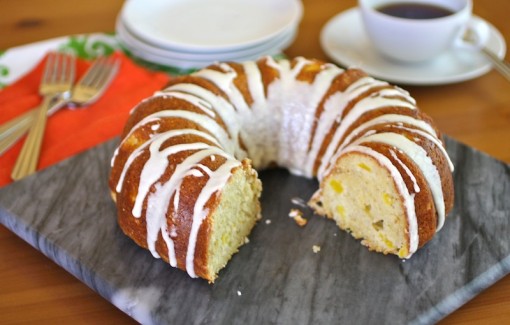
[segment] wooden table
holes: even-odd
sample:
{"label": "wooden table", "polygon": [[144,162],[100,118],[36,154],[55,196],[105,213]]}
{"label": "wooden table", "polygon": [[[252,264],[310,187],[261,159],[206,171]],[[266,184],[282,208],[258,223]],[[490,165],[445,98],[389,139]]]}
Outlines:
{"label": "wooden table", "polygon": [[[0,225],[0,323],[120,323],[127,324],[135,322],[50,260],[5,228]],[[477,79],[447,86],[405,87],[416,99],[421,108],[435,119],[441,129],[450,136],[510,164],[510,83],[496,72],[493,71]],[[115,19],[122,5],[122,0],[94,0],[73,2],[62,0],[0,0],[0,49],[7,48],[53,37],[78,33],[113,31]],[[510,323],[510,275],[506,277],[443,320],[441,324],[497,324]],[[286,52],[289,56],[301,56],[328,59],[320,47],[319,36],[321,29],[328,20],[339,12],[357,5],[355,0],[324,0],[318,1],[304,0],[305,12],[296,41]],[[474,13],[493,23],[506,38],[506,42],[510,43],[510,24],[507,17],[510,12],[510,0],[474,0]],[[505,57],[510,61],[510,54]]]}

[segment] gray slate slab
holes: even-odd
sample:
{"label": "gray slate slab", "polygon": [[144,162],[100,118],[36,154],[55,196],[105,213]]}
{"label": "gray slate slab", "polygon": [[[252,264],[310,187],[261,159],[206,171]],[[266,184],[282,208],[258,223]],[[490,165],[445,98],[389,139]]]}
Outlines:
{"label": "gray slate slab", "polygon": [[[191,279],[185,272],[171,268],[168,264],[154,258],[123,235],[116,223],[116,209],[110,198],[107,186],[110,158],[118,139],[108,142],[0,190],[0,222],[139,322],[150,324],[399,324],[407,323],[426,324],[435,323],[510,272],[510,166],[448,138],[447,149],[456,167],[454,176],[456,192],[455,207],[442,229],[434,239],[407,261],[370,252],[349,235],[339,230],[332,221],[304,212],[310,219],[306,227],[300,229],[288,215],[289,210],[297,206],[290,201],[296,197],[306,199],[315,191],[318,182],[294,176],[281,169],[260,172],[264,186],[263,217],[250,236],[250,241],[233,258],[213,286],[200,279]],[[313,253],[312,245],[320,245],[320,252]]]}

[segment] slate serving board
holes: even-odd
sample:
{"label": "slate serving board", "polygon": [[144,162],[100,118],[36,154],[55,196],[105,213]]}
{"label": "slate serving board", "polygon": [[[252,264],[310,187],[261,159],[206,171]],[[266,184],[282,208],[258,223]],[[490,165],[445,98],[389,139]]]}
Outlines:
{"label": "slate serving board", "polygon": [[[296,197],[307,199],[315,190],[318,182],[294,176],[281,169],[260,172],[264,186],[263,217],[250,236],[250,241],[233,258],[213,286],[200,279],[191,279],[186,274],[153,257],[122,234],[116,223],[116,209],[109,196],[107,185],[110,158],[118,140],[110,141],[14,184],[0,189],[0,222],[139,322],[161,324],[308,324],[400,324],[405,323],[426,324],[436,322],[510,272],[510,166],[448,138],[447,149],[456,167],[454,176],[456,191],[455,208],[436,237],[409,260],[404,262],[395,257],[370,252],[349,235],[339,230],[332,221],[315,216],[305,209],[305,216],[310,218],[308,225],[300,229],[288,215],[289,210],[297,206],[291,202]],[[313,245],[320,246],[320,252],[313,253]]]}

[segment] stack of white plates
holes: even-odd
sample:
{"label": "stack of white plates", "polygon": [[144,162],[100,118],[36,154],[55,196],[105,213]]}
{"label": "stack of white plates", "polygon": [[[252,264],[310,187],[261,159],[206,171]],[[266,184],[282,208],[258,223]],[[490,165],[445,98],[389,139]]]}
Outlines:
{"label": "stack of white plates", "polygon": [[279,53],[291,44],[295,38],[303,10],[301,0],[151,0],[127,0],[117,20],[116,29],[119,40],[133,55],[147,61],[159,64],[183,69],[200,68],[218,61],[240,61],[253,60],[265,55],[274,55]]}

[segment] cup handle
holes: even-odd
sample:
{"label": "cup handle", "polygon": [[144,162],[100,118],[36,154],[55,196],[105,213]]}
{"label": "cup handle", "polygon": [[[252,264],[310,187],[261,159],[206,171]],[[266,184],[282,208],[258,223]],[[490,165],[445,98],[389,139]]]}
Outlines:
{"label": "cup handle", "polygon": [[486,43],[489,37],[490,33],[490,29],[487,23],[480,19],[474,19],[470,20],[461,30],[459,36],[456,40],[454,44],[455,47],[473,50],[481,50]]}

